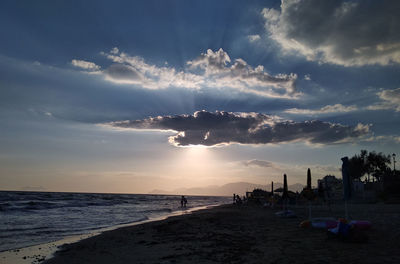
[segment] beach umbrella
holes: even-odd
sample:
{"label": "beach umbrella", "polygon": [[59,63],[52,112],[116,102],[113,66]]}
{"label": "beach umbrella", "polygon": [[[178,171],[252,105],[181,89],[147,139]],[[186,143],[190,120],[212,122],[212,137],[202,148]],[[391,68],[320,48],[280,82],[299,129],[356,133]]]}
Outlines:
{"label": "beach umbrella", "polygon": [[270,204],[273,209],[275,203],[274,198],[274,189],[273,180],[271,183],[271,189]]}
{"label": "beach umbrella", "polygon": [[287,180],[287,176],[288,175],[284,174],[284,178],[283,191],[282,197],[284,198],[288,198],[288,189]]}
{"label": "beach umbrella", "polygon": [[288,196],[288,192],[287,177],[285,173],[284,176],[284,180],[283,189],[282,198],[284,202],[285,211],[287,208],[287,202]]}
{"label": "beach umbrella", "polygon": [[272,180],[271,185],[271,196],[275,195],[274,194],[274,184]]}
{"label": "beach umbrella", "polygon": [[342,174],[343,186],[343,190],[345,205],[345,213],[346,219],[348,219],[348,215],[347,202],[351,197],[351,181],[349,173],[349,161],[347,156],[342,158],[341,157],[342,163]]}
{"label": "beach umbrella", "polygon": [[310,201],[314,199],[315,197],[315,195],[312,189],[311,182],[311,172],[309,168],[308,167],[307,174],[307,184],[305,188],[304,189],[304,196]]}
{"label": "beach umbrella", "polygon": [[307,197],[309,201],[309,220],[313,219],[312,218],[312,210],[311,206],[312,207],[311,203],[312,195],[311,178],[311,173],[310,168],[308,168],[307,173],[307,184],[306,191],[308,195],[308,197]]}

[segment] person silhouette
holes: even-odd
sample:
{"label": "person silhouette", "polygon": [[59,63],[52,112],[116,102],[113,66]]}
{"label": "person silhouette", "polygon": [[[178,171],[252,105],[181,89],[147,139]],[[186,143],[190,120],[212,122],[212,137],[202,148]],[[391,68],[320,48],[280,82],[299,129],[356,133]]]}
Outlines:
{"label": "person silhouette", "polygon": [[185,197],[183,196],[181,196],[181,208],[185,207],[184,206],[184,203]]}
{"label": "person silhouette", "polygon": [[237,205],[241,205],[242,203],[242,201],[239,195],[236,195],[236,203]]}

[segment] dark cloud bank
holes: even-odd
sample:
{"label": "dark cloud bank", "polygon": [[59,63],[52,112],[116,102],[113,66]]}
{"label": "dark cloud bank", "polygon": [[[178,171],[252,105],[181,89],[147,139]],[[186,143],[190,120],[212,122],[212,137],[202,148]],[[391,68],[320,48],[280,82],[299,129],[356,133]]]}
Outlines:
{"label": "dark cloud bank", "polygon": [[177,131],[177,135],[170,137],[170,142],[176,146],[199,145],[211,146],[234,143],[247,144],[266,144],[270,143],[274,144],[301,141],[313,144],[332,144],[348,142],[353,142],[369,133],[369,125],[365,125],[359,124],[355,127],[348,126],[315,120],[302,122],[284,121],[272,116],[258,113],[235,113],[220,111],[210,112],[204,111],[196,111],[193,115],[160,116],[147,118],[142,120],[112,122],[107,124],[114,127],[134,129],[143,129],[170,130]]}
{"label": "dark cloud bank", "polygon": [[274,39],[286,50],[295,50],[309,59],[324,62],[347,66],[359,66],[375,64],[386,65],[394,63],[400,63],[400,0],[365,1],[331,0],[326,1],[316,0],[282,0],[280,10],[266,8],[261,12],[266,22],[265,26],[270,35]]}

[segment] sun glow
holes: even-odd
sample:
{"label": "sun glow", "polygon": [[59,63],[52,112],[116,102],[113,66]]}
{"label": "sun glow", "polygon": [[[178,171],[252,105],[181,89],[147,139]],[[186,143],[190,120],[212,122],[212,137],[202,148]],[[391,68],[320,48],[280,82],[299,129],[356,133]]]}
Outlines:
{"label": "sun glow", "polygon": [[192,146],[185,148],[183,160],[188,164],[195,167],[199,166],[203,167],[211,162],[212,158],[211,158],[213,155],[209,148],[199,145],[195,145],[197,146]]}
{"label": "sun glow", "polygon": [[174,181],[178,182],[177,186],[182,184],[188,187],[199,186],[205,186],[213,184],[213,180],[219,173],[220,168],[220,164],[218,164],[218,158],[213,151],[212,148],[201,146],[190,146],[182,148],[179,148],[179,154],[175,157],[174,162],[170,164],[170,170],[173,174]]}

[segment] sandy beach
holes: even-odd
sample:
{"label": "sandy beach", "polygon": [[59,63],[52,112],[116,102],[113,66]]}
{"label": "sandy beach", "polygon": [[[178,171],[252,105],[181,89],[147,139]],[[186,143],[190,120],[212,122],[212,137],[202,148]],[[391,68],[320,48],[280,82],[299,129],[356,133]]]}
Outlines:
{"label": "sandy beach", "polygon": [[[205,210],[201,210],[190,214],[171,217],[165,220],[147,223],[106,232],[73,244],[66,245],[57,252],[55,257],[44,262],[48,264],[79,263],[238,263],[400,263],[400,205],[373,204],[369,205],[354,204],[349,206],[351,219],[370,220],[373,224],[373,228],[364,232],[369,241],[359,242],[345,242],[328,236],[326,231],[312,228],[300,228],[298,223],[307,218],[308,211],[307,207],[291,207],[297,214],[297,218],[279,218],[274,214],[279,209],[264,208],[257,206],[239,206],[227,205]],[[343,207],[338,205],[330,213],[325,206],[315,206],[313,210],[313,217],[331,216],[343,217]]]}

